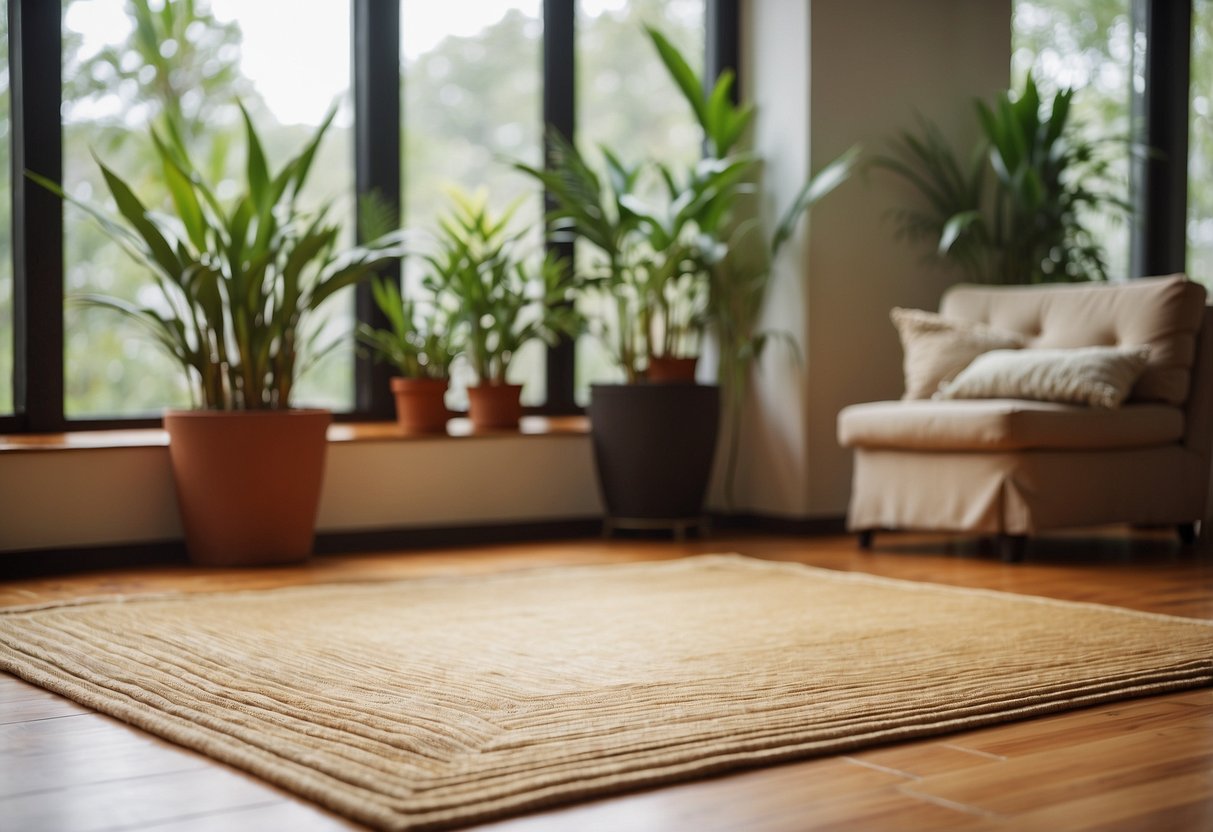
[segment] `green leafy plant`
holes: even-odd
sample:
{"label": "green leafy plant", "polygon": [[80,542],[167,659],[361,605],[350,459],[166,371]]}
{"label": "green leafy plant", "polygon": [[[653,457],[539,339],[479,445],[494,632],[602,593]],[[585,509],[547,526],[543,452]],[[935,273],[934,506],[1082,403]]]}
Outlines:
{"label": "green leafy plant", "polygon": [[[555,202],[547,220],[555,234],[587,241],[597,249],[587,286],[604,296],[612,313],[606,345],[630,383],[640,379],[652,358],[696,354],[700,335],[709,320],[711,268],[722,255],[720,239],[740,195],[750,190],[758,161],[752,154],[731,151],[752,119],[753,107],[732,103],[733,73],[724,72],[709,95],[702,92],[702,81],[672,44],[657,30],[648,28],[649,37],[673,80],[689,101],[705,129],[705,139],[711,154],[683,171],[655,160],[628,166],[609,148],[601,148],[606,170],[598,173],[577,148],[555,133],[549,137],[549,165],[543,170],[519,163],[514,167],[540,181]],[[656,180],[657,198],[646,197],[651,181]]]}
{"label": "green leafy plant", "polygon": [[980,101],[974,103],[982,138],[964,164],[934,125],[923,119],[918,132],[903,132],[894,139],[892,153],[876,157],[872,165],[890,171],[911,185],[921,198],[917,205],[898,210],[895,215],[902,237],[931,244],[933,253],[959,266],[971,282],[1010,284],[1100,280],[1108,278],[1104,249],[1088,227],[1089,214],[1104,211],[1121,218],[1132,211],[1112,164],[1110,149],[1124,142],[1113,137],[1086,139],[1071,121],[1072,89],[1063,89],[1046,102],[1029,74],[1021,91],[999,94],[992,106]]}
{"label": "green leafy plant", "polygon": [[453,333],[453,312],[439,303],[435,297],[404,297],[394,281],[374,277],[372,285],[373,299],[386,318],[387,328],[377,328],[364,323],[359,326],[358,339],[379,359],[390,362],[404,378],[445,380],[449,378],[451,365],[461,348]]}
{"label": "green leafy plant", "polygon": [[97,159],[119,216],[65,193],[57,184],[29,172],[31,178],[92,215],[110,237],[148,271],[159,294],[154,302],[137,303],[102,295],[83,295],[74,300],[115,310],[136,321],[181,368],[189,380],[196,404],[206,409],[245,410],[288,408],[296,375],[339,342],[319,343],[320,329],[307,327],[318,311],[340,290],[354,284],[402,253],[394,234],[365,245],[341,248],[339,224],[328,220],[324,211],[308,215],[297,205],[318,147],[336,112],[331,111],[301,151],[272,174],[252,120],[242,106],[248,155],[242,192],[225,205],[198,173],[171,121],[163,132],[152,130],[152,140],[176,213],[154,212],[141,202],[127,182]]}
{"label": "green leafy plant", "polygon": [[522,232],[509,230],[514,208],[496,216],[487,206],[487,194],[469,195],[452,190],[450,209],[439,219],[434,250],[423,255],[427,268],[421,283],[440,300],[451,299],[451,321],[464,354],[481,384],[505,384],[511,361],[523,345],[537,338],[551,344],[562,336],[575,336],[585,323],[572,304],[579,286],[576,278],[564,262],[550,252],[537,263],[528,254]]}
{"label": "green leafy plant", "polygon": [[[858,162],[859,148],[851,148],[804,183],[770,235],[756,217],[761,158],[739,147],[756,113],[752,104],[733,102],[734,74],[726,69],[709,89],[673,44],[658,31],[649,27],[646,32],[668,73],[692,111],[704,137],[705,157],[682,172],[656,161],[628,167],[608,148],[601,148],[607,170],[599,174],[570,142],[551,136],[548,169],[540,170],[517,163],[515,167],[540,181],[555,203],[547,218],[554,233],[590,242],[597,254],[590,286],[606,295],[613,310],[610,349],[631,384],[639,380],[652,357],[671,354],[705,328],[716,339],[719,354],[718,375],[730,424],[725,481],[726,500],[731,506],[740,439],[741,413],[753,363],[773,340],[793,343],[787,334],[760,329],[759,321],[766,304],[772,263],[809,207],[847,179]],[[662,202],[653,206],[639,195],[645,169],[655,170],[664,188]]]}

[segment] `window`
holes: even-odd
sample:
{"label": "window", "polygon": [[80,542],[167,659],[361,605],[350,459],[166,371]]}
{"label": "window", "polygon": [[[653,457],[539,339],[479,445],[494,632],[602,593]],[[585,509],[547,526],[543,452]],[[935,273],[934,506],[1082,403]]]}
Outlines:
{"label": "window", "polygon": [[[697,73],[702,71],[703,51],[695,47],[705,42],[705,5],[697,0],[645,0],[636,3],[619,0],[580,0],[577,45],[577,143],[590,160],[598,159],[598,146],[607,146],[629,164],[644,158],[658,159],[674,165],[692,163],[701,154],[699,131],[690,112],[642,30],[643,23],[660,29],[693,63]],[[622,380],[622,373],[597,338],[587,334],[577,343],[575,395],[579,405],[587,404],[591,382]],[[596,316],[605,312],[596,298],[586,298],[581,303],[585,313]],[[582,248],[578,251],[579,263],[589,254]]]}
{"label": "window", "polygon": [[[487,189],[499,207],[521,197],[517,220],[542,242],[542,201],[532,180],[509,169],[510,158],[541,164],[544,113],[564,130],[576,113],[583,124],[582,145],[608,140],[626,153],[652,151],[693,157],[699,152],[676,92],[665,78],[637,24],[658,24],[694,58],[703,54],[705,9],[733,20],[737,0],[584,0],[583,6],[558,0],[482,0],[451,5],[457,13],[420,0],[320,0],[301,17],[295,0],[62,0],[59,4],[22,0],[10,13],[23,24],[11,46],[15,70],[11,128],[19,140],[8,145],[7,75],[0,99],[0,153],[21,152],[34,170],[60,178],[67,192],[104,204],[108,196],[92,153],[116,170],[153,210],[169,204],[149,159],[148,126],[176,120],[201,167],[220,180],[244,167],[243,139],[235,99],[246,103],[274,160],[297,148],[334,101],[339,111],[309,185],[311,198],[330,206],[353,235],[355,189],[393,196],[399,178],[402,216],[411,228],[431,225],[445,185]],[[22,205],[15,225],[31,268],[13,272],[11,254],[0,258],[0,429],[37,431],[152,423],[163,408],[191,404],[176,367],[118,315],[80,300],[91,293],[151,301],[144,274],[78,209],[44,198],[11,199],[18,183],[28,197],[35,185],[7,181],[9,165],[0,165],[0,199],[6,213]],[[343,347],[299,379],[297,403],[332,407],[356,419],[391,414],[391,394],[370,383],[378,372],[346,336],[357,315],[373,315],[362,296],[332,308],[325,333],[343,335]],[[564,344],[549,354],[537,343],[514,364],[528,405],[561,409],[573,403],[572,352]],[[403,90],[399,136],[377,116],[385,91]],[[736,25],[719,28],[722,55],[735,55]],[[576,91],[567,82],[575,54],[581,64]],[[0,244],[8,252],[7,223]],[[62,298],[56,279],[62,263]]]}
{"label": "window", "polygon": [[[330,201],[336,216],[353,215],[349,88],[349,10],[347,2],[314,3],[292,26],[290,38],[282,38],[281,21],[293,8],[289,0],[243,4],[230,0],[215,0],[211,5],[168,3],[160,12],[147,0],[76,0],[67,4],[64,19],[64,186],[70,193],[96,201],[107,195],[93,153],[132,184],[148,206],[166,205],[169,198],[152,165],[148,127],[169,120],[176,122],[196,161],[215,178],[240,173],[245,158],[237,99],[251,111],[272,161],[302,144],[334,103],[341,106],[339,118],[328,134],[305,195],[317,206]],[[69,299],[100,293],[146,302],[153,295],[146,274],[82,212],[68,206],[64,216],[65,308],[65,409],[68,417],[155,414],[165,407],[190,404],[179,371],[130,322],[109,310],[74,303]],[[347,409],[353,401],[352,348],[331,355],[299,379],[297,401]],[[335,314],[323,326],[339,331],[352,325],[352,296],[342,305],[336,298],[329,307]]]}
{"label": "window", "polygon": [[[1117,172],[1127,183],[1129,176],[1129,148],[1131,103],[1134,85],[1144,80],[1133,76],[1136,48],[1132,19],[1132,0],[1104,0],[1096,4],[1079,0],[1015,0],[1013,5],[1012,82],[1018,88],[1031,70],[1042,91],[1051,94],[1064,87],[1076,88],[1071,121],[1091,137],[1115,137],[1120,143],[1113,160]],[[1104,215],[1089,217],[1091,229],[1103,243],[1108,260],[1108,273],[1113,279],[1129,277],[1129,225],[1120,216]]]}
{"label": "window", "polygon": [[[403,214],[407,227],[432,229],[436,218],[446,210],[450,188],[471,194],[483,190],[489,196],[489,207],[498,214],[513,207],[514,229],[529,229],[537,260],[542,254],[542,199],[532,180],[512,170],[505,160],[519,160],[535,166],[542,162],[542,0],[444,5],[418,0],[406,0],[401,11]],[[532,341],[511,361],[511,381],[523,384],[523,404],[542,405],[546,397],[544,344]],[[472,381],[470,369],[457,363],[448,404],[459,409],[467,405],[463,385]],[[415,263],[406,264],[405,286],[420,279]]]}
{"label": "window", "polygon": [[1194,278],[1213,288],[1213,0],[1195,0],[1193,7],[1191,57],[1189,160],[1188,172],[1187,273]]}

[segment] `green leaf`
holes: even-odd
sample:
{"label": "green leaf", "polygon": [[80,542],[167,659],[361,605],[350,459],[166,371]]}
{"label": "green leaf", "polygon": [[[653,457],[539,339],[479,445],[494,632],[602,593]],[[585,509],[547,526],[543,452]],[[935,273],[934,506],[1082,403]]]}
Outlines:
{"label": "green leaf", "polygon": [[828,164],[805,182],[794,200],[779,222],[771,244],[771,253],[772,259],[791,236],[800,217],[808,208],[847,180],[856,166],[861,153],[861,146],[853,146]]}
{"label": "green leaf", "polygon": [[971,210],[954,215],[948,219],[944,226],[938,245],[938,254],[947,255],[960,238],[975,224],[980,221],[980,213],[976,210]]}
{"label": "green leaf", "polygon": [[659,57],[685,99],[691,107],[699,124],[708,132],[710,118],[704,98],[702,81],[679,51],[661,32],[649,25],[644,28],[658,53]]}
{"label": "green leaf", "polygon": [[271,207],[269,185],[270,178],[264,152],[259,137],[248,112],[242,103],[237,102],[245,125],[245,136],[247,147],[246,175],[249,192],[254,201],[258,214],[266,214]]}
{"label": "green leaf", "polygon": [[108,188],[121,214],[138,234],[145,245],[153,261],[158,264],[166,276],[176,277],[180,273],[181,265],[172,246],[158,228],[149,220],[147,210],[128,185],[101,162],[97,161]]}

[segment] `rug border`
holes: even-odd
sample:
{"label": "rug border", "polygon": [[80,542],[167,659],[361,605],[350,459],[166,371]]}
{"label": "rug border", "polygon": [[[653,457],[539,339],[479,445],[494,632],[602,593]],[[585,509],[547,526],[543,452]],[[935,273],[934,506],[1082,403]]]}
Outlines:
{"label": "rug border", "polygon": [[834,569],[788,560],[763,558],[736,552],[687,555],[658,560],[555,564],[512,568],[482,573],[440,573],[399,578],[335,581],[246,589],[183,591],[94,595],[0,607],[0,618],[69,607],[148,602],[182,601],[195,598],[253,596],[272,594],[315,593],[337,588],[372,590],[398,584],[432,584],[447,585],[460,583],[505,581],[549,573],[582,570],[636,570],[692,568],[698,564],[727,563],[757,570],[807,572],[834,581],[889,586],[922,593],[955,594],[1011,599],[1048,606],[1098,609],[1150,620],[1195,623],[1213,628],[1213,618],[1199,618],[1142,610],[1105,603],[1067,599],[981,587],[963,586],[879,575],[862,571]]}

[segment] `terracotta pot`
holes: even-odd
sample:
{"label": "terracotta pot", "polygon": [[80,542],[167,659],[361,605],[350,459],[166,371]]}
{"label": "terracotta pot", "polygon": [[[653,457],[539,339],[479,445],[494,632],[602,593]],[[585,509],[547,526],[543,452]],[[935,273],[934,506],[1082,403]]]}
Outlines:
{"label": "terracotta pot", "polygon": [[646,380],[651,383],[695,383],[697,357],[684,358],[661,356],[654,356],[650,360],[645,376]]}
{"label": "terracotta pot", "polygon": [[520,400],[522,386],[509,384],[482,384],[468,388],[469,408],[469,416],[474,430],[514,429],[518,427],[522,412]]}
{"label": "terracotta pot", "polygon": [[637,385],[592,385],[590,405],[591,437],[601,492],[609,516],[617,520],[676,520],[700,517],[712,469],[719,421],[719,391],[716,386],[687,384],[641,384]]}
{"label": "terracotta pot", "polygon": [[402,432],[409,434],[444,433],[449,415],[444,398],[449,385],[446,379],[438,379],[394,377],[391,381],[391,389],[395,398],[397,421]]}
{"label": "terracotta pot", "polygon": [[326,432],[332,414],[321,410],[294,410],[286,411],[175,411],[166,413],[164,421],[169,437],[169,449],[187,548],[194,563],[210,566],[255,566],[300,561],[311,555],[327,447]]}

